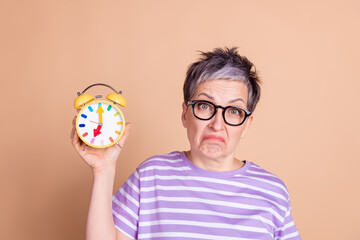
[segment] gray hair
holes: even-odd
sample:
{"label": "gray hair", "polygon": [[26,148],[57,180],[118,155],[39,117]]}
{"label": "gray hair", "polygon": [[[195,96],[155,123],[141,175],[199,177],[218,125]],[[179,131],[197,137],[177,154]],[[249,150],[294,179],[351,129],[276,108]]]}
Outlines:
{"label": "gray hair", "polygon": [[260,80],[254,65],[245,57],[238,54],[236,47],[230,49],[228,48],[220,49],[222,48],[217,48],[210,52],[200,52],[201,58],[196,62],[190,65],[188,68],[183,88],[184,98],[186,104],[193,96],[200,83],[210,80],[216,80],[220,79],[233,80],[244,82],[247,86],[248,90],[248,96],[247,109],[252,112],[254,111],[260,96]]}

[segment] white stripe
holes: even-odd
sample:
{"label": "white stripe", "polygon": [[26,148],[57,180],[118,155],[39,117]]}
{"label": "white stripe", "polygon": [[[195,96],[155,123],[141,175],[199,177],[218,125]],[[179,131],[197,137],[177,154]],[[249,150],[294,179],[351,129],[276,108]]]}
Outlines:
{"label": "white stripe", "polygon": [[173,159],[175,160],[169,159],[155,158],[151,158],[143,162],[144,163],[156,161],[166,162],[173,163],[181,162],[184,160],[180,159]]}
{"label": "white stripe", "polygon": [[119,206],[123,209],[135,219],[138,220],[138,215],[134,213],[131,209],[121,202],[115,197],[113,197],[113,202]]}
{"label": "white stripe", "polygon": [[120,193],[127,199],[132,202],[138,207],[139,207],[139,202],[136,200],[131,196],[124,191],[122,187],[120,190]]}
{"label": "white stripe", "polygon": [[138,194],[140,193],[140,191],[138,187],[133,184],[130,180],[130,177],[126,182],[130,187],[130,188]]}
{"label": "white stripe", "polygon": [[265,218],[259,215],[241,215],[224,213],[207,210],[197,209],[192,209],[172,208],[156,208],[158,209],[144,210],[140,210],[140,215],[154,214],[159,213],[174,213],[191,214],[206,215],[210,215],[228,218],[235,219],[248,219],[257,220],[269,225],[273,228],[276,228],[275,224],[272,221]]}
{"label": "white stripe", "polygon": [[178,167],[162,166],[151,166],[143,168],[138,172],[143,172],[153,170],[174,170],[178,171],[191,170],[191,168],[189,167]]}
{"label": "white stripe", "polygon": [[253,163],[252,163],[250,167],[250,168],[254,168],[262,170],[264,170],[264,169],[258,166]]}
{"label": "white stripe", "polygon": [[291,209],[290,209],[286,212],[285,217],[287,217],[291,215]]}
{"label": "white stripe", "polygon": [[259,181],[264,182],[270,184],[274,186],[276,186],[280,188],[285,191],[285,192],[288,196],[289,194],[287,190],[284,186],[284,185],[281,184],[273,181],[261,178],[248,176],[243,176],[243,177]]}
{"label": "white stripe", "polygon": [[[261,178],[259,178],[255,176],[249,176],[242,174],[238,174],[233,176],[240,177],[244,177],[260,181],[265,182],[278,187],[282,189],[289,195],[288,191],[284,185],[280,183],[278,183],[274,181]],[[253,171],[249,170],[246,172],[256,175],[267,176],[272,177],[281,181],[278,177],[274,175],[269,173],[265,173],[257,171]]]}
{"label": "white stripe", "polygon": [[151,221],[145,222],[141,222],[140,221],[139,226],[144,227],[158,225],[177,225],[180,227],[181,225],[200,226],[198,227],[215,228],[234,229],[242,231],[246,231],[260,233],[266,233],[271,236],[273,235],[266,230],[266,229],[262,228],[252,227],[237,225],[221,223],[207,222],[203,222],[184,220],[176,220],[164,219],[162,220]]}
{"label": "white stripe", "polygon": [[283,231],[295,225],[294,222],[291,222],[287,224],[281,228],[277,229],[277,231]]}
{"label": "white stripe", "polygon": [[208,178],[204,177],[186,176],[167,176],[153,175],[155,176],[144,177],[140,180],[143,181],[151,181],[156,179],[165,180],[184,180],[195,181],[193,180],[222,184],[229,185],[238,187],[247,188],[265,193],[281,199],[285,201],[287,201],[287,199],[282,195],[278,193],[261,188],[237,182],[230,181],[218,179]]}
{"label": "white stripe", "polygon": [[140,178],[138,170],[137,169],[134,173],[134,175],[137,179],[138,180],[140,181]]}
{"label": "white stripe", "polygon": [[131,239],[135,239],[127,233],[122,229],[120,228],[116,225],[115,224],[115,228],[127,236]]}
{"label": "white stripe", "polygon": [[279,180],[282,180],[275,175],[270,173],[269,173],[257,171],[253,171],[249,170],[246,172],[251,173],[257,175],[267,176],[275,178]]}
{"label": "white stripe", "polygon": [[250,198],[259,199],[270,202],[271,203],[275,205],[280,209],[284,211],[284,212],[288,210],[287,207],[285,207],[281,205],[276,202],[258,195],[254,195],[245,193],[239,193],[226,191],[218,190],[214,190],[209,188],[199,187],[178,186],[165,186],[157,185],[153,187],[145,187],[141,188],[141,192],[148,192],[157,190],[176,191],[192,191],[199,192],[214,193],[223,195],[228,196],[237,196]]}
{"label": "white stripe", "polygon": [[[168,156],[164,155],[164,158],[156,157],[150,158],[141,163],[139,166],[140,167],[149,162],[157,161],[164,162],[174,163],[178,162],[182,162],[183,161],[180,157],[180,159],[176,159],[172,160],[173,159],[169,159],[165,158]],[[168,155],[171,156],[177,156],[175,155]]]}
{"label": "white stripe", "polygon": [[144,239],[148,238],[150,239],[158,237],[165,237],[170,238],[172,237],[196,239],[219,240],[219,239],[224,240],[258,240],[256,239],[244,238],[236,237],[232,237],[222,236],[216,235],[218,236],[204,234],[194,233],[174,232],[160,232],[158,233],[153,233],[139,234],[138,237],[140,239]]}
{"label": "white stripe", "polygon": [[167,154],[167,156],[179,156],[182,154],[179,152],[174,152]]}
{"label": "white stripe", "polygon": [[179,156],[182,154],[179,152],[172,152],[174,153],[170,153],[166,155],[165,154],[165,158],[167,156]]}
{"label": "white stripe", "polygon": [[148,203],[160,201],[181,202],[196,202],[208,204],[212,204],[217,205],[230,207],[247,209],[254,210],[261,210],[269,212],[275,216],[279,221],[283,222],[284,219],[272,208],[256,206],[237,203],[228,202],[224,201],[211,200],[199,198],[187,197],[172,197],[156,196],[158,197],[150,198],[142,198],[141,201],[143,203]]}
{"label": "white stripe", "polygon": [[[272,177],[279,180],[280,182],[281,180],[281,179],[275,175],[270,173],[257,171],[248,170],[247,172],[250,173],[257,175],[266,176]],[[281,188],[289,195],[288,191],[284,185],[270,180],[266,180],[269,181],[270,181],[274,183],[274,185],[278,185]],[[263,170],[262,168],[255,165],[251,165],[251,167],[252,167]],[[254,177],[258,180],[260,180],[261,179]],[[251,177],[249,176],[249,178],[253,178]],[[262,179],[265,180],[267,179]]]}
{"label": "white stripe", "polygon": [[137,227],[129,221],[117,213],[118,212],[112,211],[113,215],[118,219],[134,230],[137,231]]}
{"label": "white stripe", "polygon": [[275,240],[284,240],[298,236],[300,234],[297,232],[293,232],[295,233],[288,234],[284,236],[275,238]]}

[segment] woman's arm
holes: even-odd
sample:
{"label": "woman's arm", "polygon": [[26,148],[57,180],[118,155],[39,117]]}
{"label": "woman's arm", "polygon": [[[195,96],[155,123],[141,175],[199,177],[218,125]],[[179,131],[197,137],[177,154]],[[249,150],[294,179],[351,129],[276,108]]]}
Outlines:
{"label": "woman's arm", "polygon": [[[70,138],[74,147],[83,160],[90,166],[93,172],[93,184],[90,203],[87,220],[86,231],[86,240],[129,240],[130,238],[115,229],[112,213],[112,200],[114,179],[115,177],[116,162],[121,150],[117,145],[103,149],[97,149],[88,146],[84,152],[85,145],[78,136],[75,129],[76,116],[73,120],[73,126]],[[130,125],[126,123],[124,135],[119,142],[120,146],[124,146],[126,140],[129,134]]]}

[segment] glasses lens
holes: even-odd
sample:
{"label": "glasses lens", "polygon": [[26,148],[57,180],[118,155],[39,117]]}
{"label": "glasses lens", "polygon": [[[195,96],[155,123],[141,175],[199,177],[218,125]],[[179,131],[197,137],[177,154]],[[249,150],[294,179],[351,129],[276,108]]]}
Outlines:
{"label": "glasses lens", "polygon": [[246,116],[246,115],[245,111],[240,108],[232,107],[228,108],[227,108],[224,115],[225,117],[226,122],[227,122],[232,125],[236,125],[241,124],[244,120]]}
{"label": "glasses lens", "polygon": [[196,102],[194,106],[194,112],[195,116],[201,119],[206,120],[210,119],[214,114],[215,110],[215,106],[212,104],[208,102],[204,102],[201,101],[197,102]]}

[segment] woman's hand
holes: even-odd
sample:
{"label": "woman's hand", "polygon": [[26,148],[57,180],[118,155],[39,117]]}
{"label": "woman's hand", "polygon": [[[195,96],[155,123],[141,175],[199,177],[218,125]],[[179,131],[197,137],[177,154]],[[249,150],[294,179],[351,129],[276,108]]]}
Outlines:
{"label": "woman's hand", "polygon": [[[70,136],[70,138],[74,147],[83,160],[91,167],[94,173],[98,173],[106,170],[115,169],[117,159],[122,149],[116,144],[110,147],[106,148],[93,148],[88,145],[84,151],[86,145],[79,137],[75,129],[76,119],[76,115],[72,122],[72,130]],[[124,134],[118,142],[122,148],[123,147],[129,134],[130,127],[130,123],[126,123],[125,128]]]}
{"label": "woman's hand", "polygon": [[[93,148],[88,145],[84,151],[86,145],[79,137],[75,129],[76,117],[74,117],[72,124],[72,129],[70,137],[73,146],[84,161],[92,168],[94,176],[92,191],[87,221],[86,234],[86,240],[101,239],[130,239],[124,234],[115,229],[112,214],[112,203],[113,185],[115,176],[116,162],[121,150],[121,148],[116,144],[107,148]],[[128,122],[125,126],[124,134],[118,142],[122,148],[123,147],[129,134],[130,125]]]}

